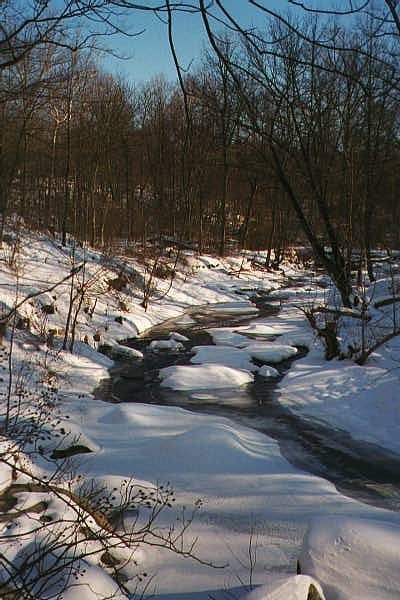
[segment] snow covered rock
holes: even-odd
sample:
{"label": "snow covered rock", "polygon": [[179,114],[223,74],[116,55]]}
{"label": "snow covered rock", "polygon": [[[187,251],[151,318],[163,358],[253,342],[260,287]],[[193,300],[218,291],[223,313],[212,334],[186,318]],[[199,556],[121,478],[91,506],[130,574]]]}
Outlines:
{"label": "snow covered rock", "polygon": [[160,371],[160,376],[162,380],[161,386],[183,391],[188,390],[211,389],[223,389],[236,388],[252,382],[254,378],[250,372],[240,369],[236,369],[218,364],[206,364],[189,366],[176,365],[165,368]]}
{"label": "snow covered rock", "polygon": [[280,374],[278,370],[268,365],[264,365],[259,369],[258,374],[261,376],[267,378],[275,378],[280,377]]}
{"label": "snow covered rock", "polygon": [[300,575],[286,576],[271,576],[270,581],[265,585],[263,585],[250,593],[244,596],[243,600],[325,600],[325,596],[319,583],[309,576]]}
{"label": "snow covered rock", "polygon": [[390,522],[353,518],[326,517],[313,520],[305,537],[299,561],[301,572],[317,578],[328,597],[337,600],[394,600],[400,598],[400,526]]}
{"label": "snow covered rock", "polygon": [[113,360],[121,361],[142,360],[144,355],[139,351],[133,348],[132,348],[115,343],[104,342],[99,348],[100,353],[101,352]]}
{"label": "snow covered rock", "polygon": [[235,328],[230,328],[226,327],[224,328],[215,328],[207,330],[207,331],[211,336],[215,345],[232,346],[240,348],[250,343],[249,338],[244,335],[242,335],[235,330]]}
{"label": "snow covered rock", "polygon": [[267,363],[271,363],[275,364],[287,359],[297,354],[297,348],[289,345],[276,344],[273,342],[257,342],[246,345],[245,350],[249,353],[251,357]]}
{"label": "snow covered rock", "polygon": [[234,347],[220,345],[222,346],[196,346],[191,349],[197,354],[191,358],[190,362],[194,364],[221,364],[225,366],[240,369],[244,369],[250,371],[257,371],[258,367],[251,361],[247,352]]}
{"label": "snow covered rock", "polygon": [[167,340],[153,340],[149,346],[149,350],[154,353],[158,353],[163,351],[176,352],[180,352],[184,350],[184,347],[182,343],[173,339],[169,339]]}
{"label": "snow covered rock", "polygon": [[237,332],[249,337],[254,336],[258,338],[264,337],[269,338],[272,336],[282,335],[282,331],[278,327],[262,321],[258,321],[248,325],[236,328]]}
{"label": "snow covered rock", "polygon": [[170,332],[169,336],[170,340],[174,340],[178,342],[188,342],[189,340],[189,338],[177,332]]}

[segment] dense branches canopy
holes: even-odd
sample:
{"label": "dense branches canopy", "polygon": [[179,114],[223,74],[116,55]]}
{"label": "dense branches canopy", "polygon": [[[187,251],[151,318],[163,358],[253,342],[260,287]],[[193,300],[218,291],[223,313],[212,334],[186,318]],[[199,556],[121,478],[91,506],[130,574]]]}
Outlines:
{"label": "dense branches canopy", "polygon": [[[355,249],[368,266],[372,246],[397,244],[399,136],[399,74],[400,4],[394,0],[355,0],[338,3],[286,0],[278,10],[265,1],[247,0],[239,11],[223,0],[187,2],[143,2],[92,0],[23,3],[11,0],[1,4],[0,49],[0,235],[7,215],[18,213],[33,226],[61,233],[64,244],[69,233],[99,246],[161,238],[225,253],[228,247],[269,248],[278,259],[289,244],[309,243],[318,260],[337,283],[344,304],[351,304],[351,274]],[[100,44],[112,46],[112,34],[138,35],[134,17],[145,12],[164,23],[178,76],[176,85],[159,78],[138,87],[101,71],[97,49]],[[179,66],[185,62],[175,48],[175,31],[182,11],[202,24],[209,49],[189,72]],[[242,7],[249,8],[244,22]],[[130,20],[130,32],[123,26]]]}

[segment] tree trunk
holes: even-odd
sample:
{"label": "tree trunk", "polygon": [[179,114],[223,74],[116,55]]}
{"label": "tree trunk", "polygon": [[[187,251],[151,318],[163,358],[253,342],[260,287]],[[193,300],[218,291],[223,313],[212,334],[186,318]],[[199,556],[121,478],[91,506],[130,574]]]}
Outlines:
{"label": "tree trunk", "polygon": [[320,243],[305,214],[298,198],[284,170],[276,148],[272,142],[270,147],[276,170],[279,179],[289,198],[306,236],[311,246],[315,259],[321,263],[335,284],[340,294],[342,302],[345,307],[352,307],[351,296],[352,291],[350,275],[350,271],[347,267],[343,257],[338,246],[332,249],[332,257],[329,257],[325,250],[324,246]]}

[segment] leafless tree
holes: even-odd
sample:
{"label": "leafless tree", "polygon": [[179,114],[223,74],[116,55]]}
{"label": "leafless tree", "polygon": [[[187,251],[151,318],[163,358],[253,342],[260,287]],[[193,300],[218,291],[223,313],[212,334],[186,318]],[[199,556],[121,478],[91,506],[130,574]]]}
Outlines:
{"label": "leafless tree", "polygon": [[[282,10],[271,9],[269,3],[248,0],[249,18],[262,17],[259,28],[250,27],[228,2],[102,2],[34,3],[31,14],[17,15],[14,0],[0,7],[7,19],[3,32],[4,60],[0,79],[1,167],[6,176],[1,179],[1,223],[14,209],[33,226],[60,231],[65,242],[68,232],[95,245],[111,246],[117,237],[136,241],[163,234],[223,253],[226,236],[254,240],[276,240],[276,250],[295,237],[294,227],[287,227],[295,213],[300,221],[303,235],[314,248],[315,255],[337,282],[346,303],[350,302],[349,267],[354,248],[362,250],[368,263],[369,246],[383,239],[385,226],[395,238],[393,225],[395,175],[398,158],[396,147],[398,72],[396,59],[398,47],[397,6],[391,2],[344,2],[341,11],[329,3],[318,10],[313,2],[282,2]],[[114,77],[105,75],[79,51],[75,27],[79,21],[85,41],[96,33],[116,33],[122,14],[134,17],[144,13],[163,19],[178,73],[178,86],[155,80],[136,90]],[[204,64],[203,90],[199,99],[200,73],[184,74],[174,42],[175,21],[182,10],[202,22],[209,45],[208,67]],[[9,48],[20,40],[20,53]],[[331,165],[331,176],[323,168],[324,162]],[[312,26],[299,16],[305,15],[314,21]],[[212,86],[215,102],[211,112]],[[269,198],[263,208],[260,198]],[[95,11],[97,22],[89,22]],[[345,31],[348,23],[355,32]]]}
{"label": "leafless tree", "polygon": [[[266,143],[279,180],[289,198],[316,257],[324,266],[335,282],[346,307],[351,304],[350,266],[344,253],[339,231],[335,226],[326,185],[327,181],[325,174],[321,171],[322,161],[328,159],[335,147],[339,150],[339,137],[328,139],[324,133],[331,130],[332,121],[326,124],[326,109],[331,111],[332,117],[339,104],[327,84],[330,74],[347,78],[353,76],[342,69],[343,64],[333,59],[352,50],[364,57],[368,55],[361,45],[354,47],[338,28],[329,28],[325,23],[305,25],[273,13],[259,4],[253,2],[264,12],[276,18],[275,23],[264,32],[245,31],[235,20],[231,12],[225,10],[221,2],[215,2],[226,21],[241,37],[248,57],[247,61],[233,61],[220,50],[219,37],[213,29],[213,14],[204,2],[200,2],[203,20],[212,48],[229,70],[232,79],[236,82],[237,92],[244,98],[251,126]],[[300,196],[304,196],[304,190],[318,211],[321,224],[325,230],[329,253],[310,217]],[[255,83],[270,106],[267,121],[261,122],[259,111],[255,107],[260,95],[254,95],[254,86],[248,87],[244,82],[246,78]],[[320,144],[327,152],[316,151]],[[321,39],[328,39],[330,43],[322,44]]]}

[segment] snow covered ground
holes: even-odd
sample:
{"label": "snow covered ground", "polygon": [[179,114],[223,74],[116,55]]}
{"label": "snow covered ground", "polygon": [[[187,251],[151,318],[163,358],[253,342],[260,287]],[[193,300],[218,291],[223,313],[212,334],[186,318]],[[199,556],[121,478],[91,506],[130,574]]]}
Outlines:
{"label": "snow covered ground", "polygon": [[[133,337],[150,326],[179,314],[191,306],[217,303],[216,312],[255,313],[252,324],[210,331],[217,347],[198,348],[190,366],[167,368],[162,374],[163,384],[175,389],[192,389],[198,398],[219,387],[243,386],[259,371],[252,358],[274,364],[296,352],[295,346],[308,346],[308,356],[296,361],[279,385],[279,401],[294,411],[400,454],[400,409],[398,393],[400,346],[397,337],[378,349],[362,367],[349,360],[324,361],[322,345],[309,326],[302,309],[311,303],[326,302],[328,291],[318,284],[317,276],[305,277],[303,285],[297,285],[302,272],[286,265],[284,274],[298,281],[292,288],[282,274],[252,269],[248,260],[239,276],[242,257],[221,260],[188,255],[167,296],[162,297],[170,282],[160,280],[146,312],[140,304],[144,296],[138,282],[147,276],[141,265],[124,258],[125,268],[138,276],[118,291],[108,283],[119,274],[114,262],[104,264],[98,252],[76,248],[75,254],[42,236],[24,233],[15,263],[10,266],[11,244],[0,251],[0,287],[3,315],[29,294],[33,297],[19,308],[18,316],[29,320],[31,332],[18,328],[12,341],[9,330],[5,335],[0,389],[4,399],[18,385],[57,390],[58,429],[71,433],[66,437],[93,450],[76,458],[76,472],[89,481],[91,477],[115,489],[132,476],[141,486],[171,482],[176,492],[176,505],[160,514],[161,524],[165,531],[193,507],[201,506],[186,536],[198,539],[194,548],[198,561],[146,544],[135,552],[136,564],[126,566],[127,575],[147,571],[148,592],[163,600],[200,600],[244,597],[254,585],[269,584],[248,598],[283,600],[306,597],[302,578],[276,583],[275,575],[295,574],[299,556],[303,572],[318,579],[328,600],[352,598],[383,600],[400,597],[400,579],[394,547],[400,540],[400,514],[366,505],[340,494],[331,483],[295,468],[281,455],[278,443],[263,434],[220,417],[194,413],[179,408],[139,404],[108,404],[94,398],[92,392],[106,375],[112,361],[96,351],[99,343],[115,346],[117,341]],[[90,283],[77,318],[77,334],[73,353],[59,350],[70,302],[71,278],[44,295],[34,295],[60,281],[85,259],[85,279],[78,273],[75,282]],[[114,585],[95,553],[80,584],[62,596],[69,600],[107,598]],[[248,298],[255,289],[271,290],[279,302],[285,285],[285,299],[280,314],[259,320]],[[13,560],[20,560],[5,525],[0,543],[12,549]],[[52,463],[38,460],[30,469],[51,476]],[[30,516],[20,515],[11,531],[28,531]],[[3,465],[0,484],[3,490],[11,483],[11,469]],[[386,295],[383,279],[375,289],[371,302]],[[351,338],[353,322],[350,316],[347,329],[342,332],[344,347]],[[11,385],[7,353],[11,343],[13,364]],[[30,503],[26,494],[20,494],[17,510]],[[51,498],[48,510],[56,514],[60,504]],[[175,352],[183,341],[172,337]],[[264,377],[277,374],[262,367]],[[312,523],[302,551],[303,537]]]}

